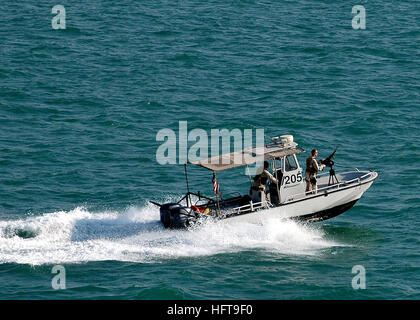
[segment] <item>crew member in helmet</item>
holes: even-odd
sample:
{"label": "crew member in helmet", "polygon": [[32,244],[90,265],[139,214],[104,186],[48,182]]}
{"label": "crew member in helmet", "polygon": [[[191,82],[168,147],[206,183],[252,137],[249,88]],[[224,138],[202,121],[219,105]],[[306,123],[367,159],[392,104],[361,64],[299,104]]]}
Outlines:
{"label": "crew member in helmet", "polygon": [[310,192],[315,193],[317,192],[317,182],[316,178],[317,174],[318,171],[322,171],[325,167],[325,165],[324,164],[318,165],[316,158],[318,154],[318,150],[314,149],[311,152],[311,156],[309,156],[306,160],[306,172],[305,176],[306,184],[306,192]]}
{"label": "crew member in helmet", "polygon": [[277,184],[278,180],[268,171],[269,165],[268,161],[264,161],[264,167],[259,169],[259,171],[263,171],[259,174],[258,174],[254,177],[254,181],[253,188],[255,190],[259,189],[265,192],[266,187],[267,179],[270,179],[273,183]]}

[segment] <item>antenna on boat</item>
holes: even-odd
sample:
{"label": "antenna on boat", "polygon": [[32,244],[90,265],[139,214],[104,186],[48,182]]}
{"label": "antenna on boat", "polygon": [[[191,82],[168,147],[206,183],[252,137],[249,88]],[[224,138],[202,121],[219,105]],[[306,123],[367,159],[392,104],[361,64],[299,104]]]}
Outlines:
{"label": "antenna on boat", "polygon": [[247,174],[249,178],[250,184],[251,188],[252,186],[252,180],[251,175],[248,164],[246,164]]}
{"label": "antenna on boat", "polygon": [[216,196],[216,205],[217,203],[216,211],[216,215],[219,216],[220,210],[219,193],[219,184],[216,177],[216,173],[217,172],[213,171],[213,176],[212,180],[213,184],[213,189],[214,193]]}
{"label": "antenna on boat", "polygon": [[[266,134],[264,134],[264,138],[270,140],[271,140],[271,142],[276,144],[280,142],[279,140],[278,142],[279,138],[280,137],[272,137]],[[245,124],[248,126],[252,128],[253,129],[258,129],[257,127],[248,123],[249,124]],[[265,146],[269,145],[268,144],[267,145],[264,141]]]}
{"label": "antenna on boat", "polygon": [[187,163],[184,163],[184,167],[186,180],[187,194],[186,198],[187,206],[188,207],[189,205],[189,201],[191,204],[190,193],[188,180],[187,167]]}

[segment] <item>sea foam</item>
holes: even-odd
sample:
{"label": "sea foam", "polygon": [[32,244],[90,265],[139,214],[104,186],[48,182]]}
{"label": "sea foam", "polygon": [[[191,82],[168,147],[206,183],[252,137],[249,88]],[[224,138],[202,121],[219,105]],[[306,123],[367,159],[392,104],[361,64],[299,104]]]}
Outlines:
{"label": "sea foam", "polygon": [[207,256],[222,253],[231,253],[247,250],[261,249],[288,255],[317,255],[321,249],[341,245],[327,238],[321,228],[269,215],[257,224],[243,221],[234,221],[227,223],[209,221],[197,227],[187,230],[165,230],[159,220],[159,210],[155,205],[150,204],[143,207],[132,206],[120,212],[115,211],[91,212],[81,206],[69,211],[61,211],[9,221],[0,221],[0,263],[17,263],[34,265],[66,263],[75,263],[110,260],[140,262],[144,263],[183,257]]}

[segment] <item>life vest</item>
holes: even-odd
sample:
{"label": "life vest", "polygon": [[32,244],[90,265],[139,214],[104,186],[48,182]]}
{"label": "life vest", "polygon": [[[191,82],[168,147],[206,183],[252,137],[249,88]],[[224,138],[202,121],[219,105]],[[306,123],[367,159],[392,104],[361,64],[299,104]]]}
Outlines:
{"label": "life vest", "polygon": [[209,208],[200,207],[202,208],[200,208],[194,205],[191,208],[195,211],[206,214],[209,214]]}

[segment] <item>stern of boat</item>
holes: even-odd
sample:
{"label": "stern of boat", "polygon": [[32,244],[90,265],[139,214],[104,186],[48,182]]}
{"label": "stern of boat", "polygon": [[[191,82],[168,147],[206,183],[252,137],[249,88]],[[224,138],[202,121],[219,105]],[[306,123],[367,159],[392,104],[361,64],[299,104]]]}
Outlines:
{"label": "stern of boat", "polygon": [[169,203],[161,205],[160,210],[160,219],[165,228],[176,229],[185,228],[190,225],[190,219],[192,218],[189,212],[188,208],[183,206],[178,203]]}

